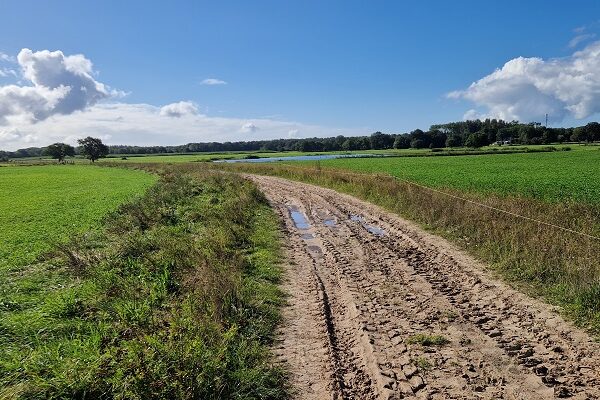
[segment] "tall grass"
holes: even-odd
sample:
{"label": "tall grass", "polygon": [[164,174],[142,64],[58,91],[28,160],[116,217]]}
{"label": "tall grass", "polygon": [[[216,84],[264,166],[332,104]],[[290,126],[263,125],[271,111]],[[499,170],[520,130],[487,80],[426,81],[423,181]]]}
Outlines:
{"label": "tall grass", "polygon": [[280,272],[277,264],[279,255],[276,219],[261,193],[249,182],[233,176],[163,166],[160,181],[139,200],[125,205],[105,219],[105,230],[81,235],[47,255],[44,260],[8,277],[0,286],[3,301],[0,305],[0,398],[54,399],[69,398],[143,399],[147,398],[202,399],[268,399],[285,397],[284,373],[272,364],[267,348],[279,317],[278,308],[283,298],[277,287]]}
{"label": "tall grass", "polygon": [[[421,187],[386,175],[364,174],[350,174],[346,171],[325,168],[321,165],[303,167],[278,164],[239,164],[235,165],[216,165],[212,167],[236,171],[279,176],[332,188],[353,195],[384,207],[420,224],[426,228],[451,240],[477,257],[487,262],[507,279],[531,294],[543,296],[548,301],[561,306],[570,317],[596,334],[600,333],[600,240],[565,232],[530,220],[514,217]],[[455,190],[446,190],[446,192],[535,219],[558,224],[591,235],[600,236],[600,206],[574,202],[553,204],[525,197],[513,196],[497,196],[489,194],[468,194]]]}

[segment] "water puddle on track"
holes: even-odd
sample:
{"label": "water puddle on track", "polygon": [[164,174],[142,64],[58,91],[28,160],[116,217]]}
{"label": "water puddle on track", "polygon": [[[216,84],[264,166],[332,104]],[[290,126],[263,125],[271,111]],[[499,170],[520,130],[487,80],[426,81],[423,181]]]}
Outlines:
{"label": "water puddle on track", "polygon": [[335,227],[336,225],[336,221],[333,219],[326,219],[323,221],[326,226],[331,227]]}
{"label": "water puddle on track", "polygon": [[302,230],[306,230],[310,228],[310,224],[308,223],[307,219],[303,213],[295,206],[289,206],[288,209],[289,209],[290,215],[293,220],[294,224],[298,229]]}
{"label": "water puddle on track", "polygon": [[375,225],[369,224],[367,223],[363,217],[356,215],[351,215],[350,220],[360,223],[368,232],[377,236],[385,236],[386,234],[385,230]]}

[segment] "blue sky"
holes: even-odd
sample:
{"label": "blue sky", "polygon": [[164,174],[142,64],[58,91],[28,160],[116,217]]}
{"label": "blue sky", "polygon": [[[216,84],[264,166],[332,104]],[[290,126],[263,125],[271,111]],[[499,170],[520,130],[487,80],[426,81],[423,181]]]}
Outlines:
{"label": "blue sky", "polygon": [[[448,93],[463,90],[516,57],[537,57],[546,60],[569,57],[595,42],[600,26],[600,3],[595,1],[458,1],[428,1],[410,2],[388,1],[222,1],[216,2],[182,1],[157,2],[141,1],[59,1],[3,0],[0,6],[0,52],[13,59],[0,66],[19,73],[21,65],[14,61],[22,49],[60,51],[66,56],[80,54],[93,63],[93,79],[126,96],[111,95],[74,110],[71,116],[61,113],[37,121],[25,121],[14,113],[0,128],[0,148],[17,148],[27,142],[42,145],[59,137],[62,127],[64,139],[73,141],[79,130],[89,130],[90,120],[80,125],[72,120],[94,107],[118,104],[159,107],[183,101],[195,104],[196,114],[223,122],[230,119],[250,128],[233,132],[230,126],[203,136],[203,132],[190,131],[185,135],[153,135],[149,125],[147,143],[174,144],[194,139],[249,139],[260,137],[371,133],[374,129],[392,133],[427,127],[433,123],[461,120],[470,109],[472,115],[485,116],[498,107],[481,94],[463,93],[448,99]],[[141,130],[136,136],[107,125],[107,142],[144,144],[143,128],[129,124],[125,130]],[[598,116],[593,106],[588,113],[556,113],[553,102],[554,126],[581,122]],[[24,77],[4,73],[0,85],[31,86]],[[268,128],[260,126],[263,120],[296,124]],[[209,78],[221,80],[227,84],[207,85],[201,82]],[[180,114],[173,129],[185,130]],[[42,136],[40,126],[54,132],[54,136]],[[527,112],[516,113],[525,119],[536,115]],[[568,45],[577,36],[580,43]]]}

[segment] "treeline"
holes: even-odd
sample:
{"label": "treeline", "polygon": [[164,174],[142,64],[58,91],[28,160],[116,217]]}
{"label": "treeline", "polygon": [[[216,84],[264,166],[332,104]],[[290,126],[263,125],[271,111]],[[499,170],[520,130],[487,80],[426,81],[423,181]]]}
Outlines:
{"label": "treeline", "polygon": [[[195,143],[173,146],[137,146],[117,145],[109,146],[109,154],[118,155],[127,155],[183,153],[201,153],[237,151],[243,152],[260,151],[297,151],[304,152],[327,151],[338,151],[421,148],[466,147],[475,148],[493,144],[525,144],[530,145],[569,142],[591,142],[600,140],[600,122],[591,122],[583,126],[568,128],[550,128],[537,123],[526,124],[515,121],[509,122],[493,119],[472,120],[432,125],[428,131],[417,129],[409,133],[391,134],[376,132],[368,136],[347,137],[343,136],[324,138],[290,139],[281,139],[254,141]],[[12,152],[0,151],[0,159],[31,157],[38,157],[44,155],[46,148],[31,147]],[[75,151],[76,156],[82,153],[79,146]]]}

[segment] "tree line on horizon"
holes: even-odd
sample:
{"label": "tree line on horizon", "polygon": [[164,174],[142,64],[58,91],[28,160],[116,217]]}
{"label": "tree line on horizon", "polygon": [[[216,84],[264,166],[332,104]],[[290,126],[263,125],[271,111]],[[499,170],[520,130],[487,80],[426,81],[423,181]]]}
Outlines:
{"label": "tree line on horizon", "polygon": [[[508,122],[494,119],[470,120],[432,125],[428,131],[417,129],[408,133],[390,134],[376,132],[368,136],[315,138],[262,140],[252,141],[191,143],[173,146],[142,146],[114,145],[108,146],[108,154],[118,155],[165,154],[173,153],[202,153],[236,151],[242,152],[261,151],[271,151],[275,152],[288,151],[310,152],[323,151],[354,151],[359,150],[412,149],[455,147],[469,147],[476,148],[494,144],[515,144],[530,145],[572,142],[587,142],[600,141],[600,122],[591,122],[583,126],[564,128],[545,127],[539,123],[521,123],[517,121]],[[21,149],[13,152],[0,150],[0,160],[15,158],[36,157],[47,155],[49,150],[55,144],[45,147],[33,147]],[[74,155],[82,155],[84,151],[82,145],[74,148]]]}

